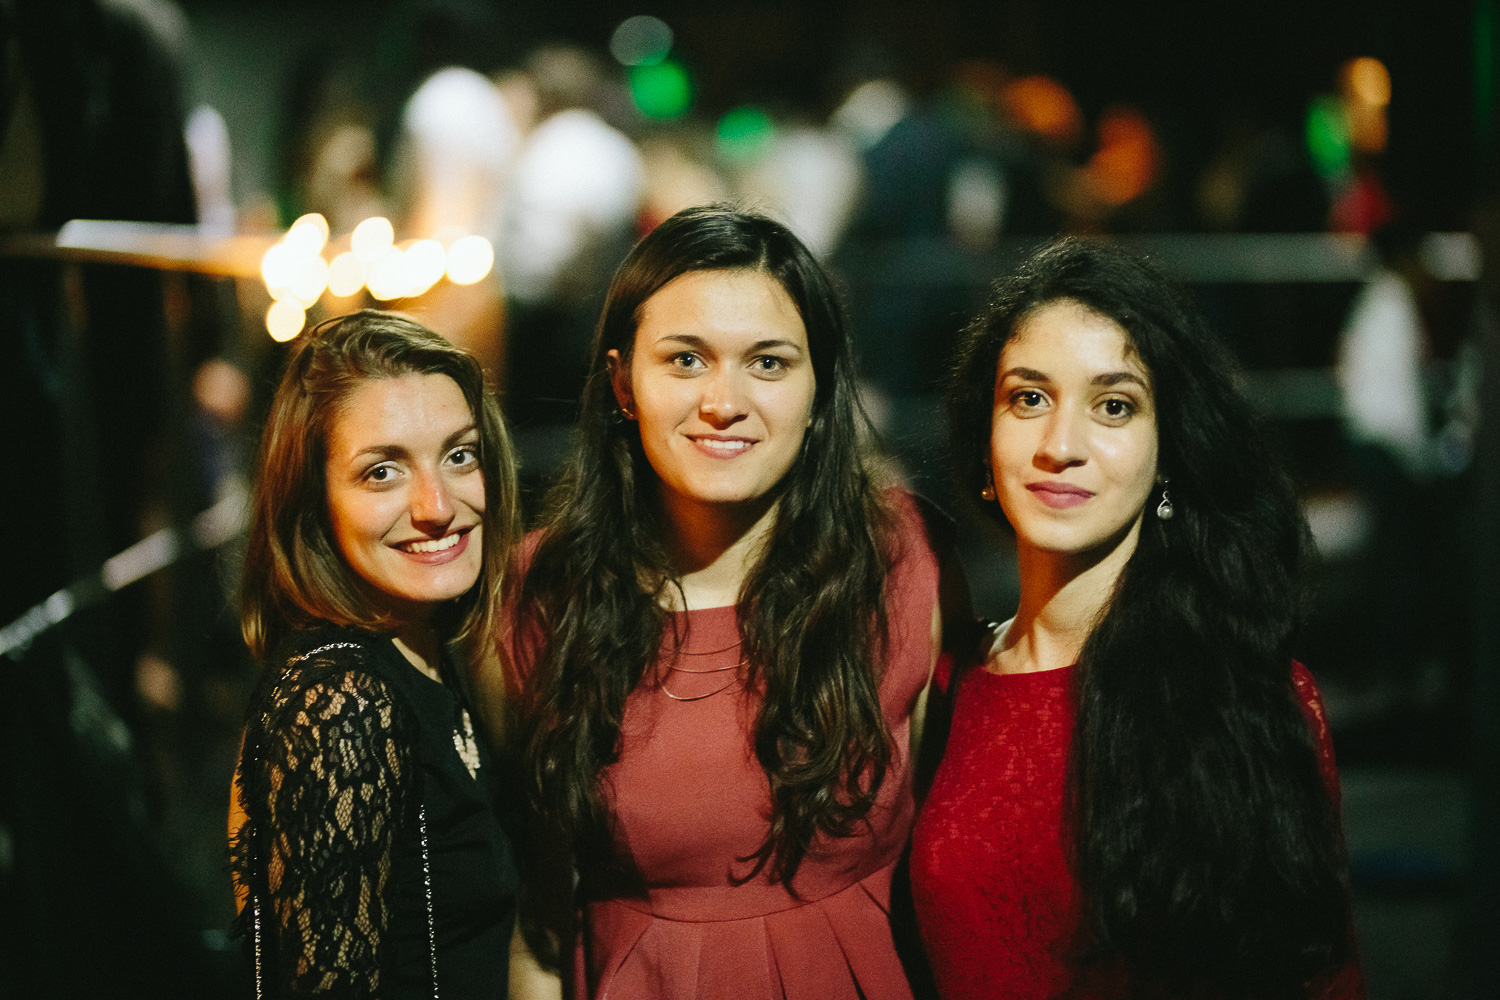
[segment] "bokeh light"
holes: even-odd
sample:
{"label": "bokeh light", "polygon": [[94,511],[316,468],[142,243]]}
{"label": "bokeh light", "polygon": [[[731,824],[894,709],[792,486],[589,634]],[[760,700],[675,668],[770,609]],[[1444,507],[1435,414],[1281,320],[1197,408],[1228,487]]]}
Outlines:
{"label": "bokeh light", "polygon": [[367,278],[367,285],[372,296],[378,300],[386,301],[405,297],[408,284],[404,267],[404,253],[400,248],[388,247],[385,254],[371,264]]}
{"label": "bokeh light", "polygon": [[674,40],[672,29],[661,19],[648,15],[638,15],[627,19],[616,28],[609,43],[610,52],[620,64],[627,66],[650,66],[660,64],[669,53]]}
{"label": "bokeh light", "polygon": [[716,145],[721,156],[730,163],[740,165],[753,162],[763,156],[774,142],[776,129],[768,114],[759,108],[751,106],[743,106],[727,112],[720,120],[716,129]]}
{"label": "bokeh light", "polygon": [[493,248],[488,240],[479,235],[469,235],[456,240],[448,247],[446,273],[449,280],[455,284],[468,285],[480,281],[491,271],[494,261]]}
{"label": "bokeh light", "polygon": [[281,240],[299,256],[312,256],[320,254],[328,239],[329,229],[326,219],[320,213],[311,213],[302,216],[295,221]]}
{"label": "bokeh light", "polygon": [[349,297],[355,295],[364,285],[368,265],[359,259],[353,252],[347,251],[336,256],[329,266],[328,277],[328,291],[336,297]]}
{"label": "bokeh light", "polygon": [[282,299],[273,303],[268,310],[266,316],[266,327],[271,337],[278,342],[290,341],[300,334],[306,323],[305,311],[299,303],[290,299]]}
{"label": "bokeh light", "polygon": [[294,248],[282,241],[268,248],[262,258],[261,275],[266,286],[274,298],[281,298],[287,289],[296,279],[299,272],[301,261]]}
{"label": "bokeh light", "polygon": [[316,302],[328,286],[329,266],[321,256],[310,256],[299,261],[296,276],[287,290],[288,296],[301,304],[304,308]]}
{"label": "bokeh light", "polygon": [[1391,99],[1392,87],[1390,74],[1382,62],[1370,57],[1362,57],[1348,60],[1341,69],[1340,83],[1344,104],[1349,143],[1353,150],[1364,153],[1379,153],[1385,149],[1388,139],[1387,108]]}
{"label": "bokeh light", "polygon": [[441,243],[434,239],[423,239],[415,242],[403,251],[403,270],[406,282],[406,295],[411,296],[422,294],[443,278],[446,267],[445,251]]}
{"label": "bokeh light", "polygon": [[1309,107],[1305,124],[1305,140],[1309,156],[1317,173],[1325,179],[1336,176],[1348,170],[1351,158],[1351,143],[1343,104],[1337,97],[1323,95],[1314,99]]}
{"label": "bokeh light", "polygon": [[1083,116],[1071,93],[1061,84],[1047,76],[1030,76],[1015,80],[1005,87],[1002,98],[1007,111],[1022,127],[1059,145],[1068,146],[1077,141],[1083,131]]}
{"label": "bokeh light", "polygon": [[394,231],[390,222],[381,216],[366,219],[356,226],[351,235],[351,250],[360,260],[370,263],[378,261],[391,249],[394,241]]}
{"label": "bokeh light", "polygon": [[1345,64],[1342,75],[1347,93],[1356,100],[1374,107],[1383,107],[1389,104],[1391,99],[1391,78],[1388,70],[1379,60],[1371,57],[1359,57]]}
{"label": "bokeh light", "polygon": [[692,100],[692,85],[686,69],[675,60],[666,59],[654,65],[633,66],[629,72],[629,86],[632,99],[643,115],[656,120],[671,120],[681,117],[690,108]]}
{"label": "bokeh light", "polygon": [[1099,124],[1099,149],[1090,160],[1088,169],[1094,192],[1105,205],[1119,206],[1137,198],[1148,190],[1156,179],[1159,159],[1158,147],[1150,124],[1140,113],[1128,108],[1114,108],[1105,113]]}

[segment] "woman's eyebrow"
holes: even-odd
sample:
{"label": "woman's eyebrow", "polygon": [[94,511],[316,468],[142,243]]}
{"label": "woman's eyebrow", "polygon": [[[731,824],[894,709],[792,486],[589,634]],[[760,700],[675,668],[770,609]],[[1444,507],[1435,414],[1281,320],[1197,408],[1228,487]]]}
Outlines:
{"label": "woman's eyebrow", "polygon": [[397,444],[373,444],[360,449],[351,456],[350,461],[359,461],[367,456],[382,457],[401,457],[409,454],[404,446]]}
{"label": "woman's eyebrow", "polygon": [[1125,382],[1134,382],[1142,388],[1146,388],[1146,383],[1140,375],[1126,371],[1099,374],[1091,380],[1091,384],[1100,386],[1109,387]]}
{"label": "woman's eyebrow", "polygon": [[445,449],[452,446],[468,435],[476,433],[478,427],[473,423],[471,423],[455,431],[445,439],[444,444]]}
{"label": "woman's eyebrow", "polygon": [[663,335],[657,339],[656,344],[675,342],[690,348],[701,349],[707,347],[707,341],[703,338],[693,334],[676,333]]}
{"label": "woman's eyebrow", "polygon": [[[802,349],[796,342],[783,338],[768,338],[751,343],[746,349],[747,354],[770,349],[791,350],[801,353]],[[673,342],[696,350],[707,350],[710,346],[706,339],[694,334],[676,333],[662,336],[655,342],[659,344]]]}
{"label": "woman's eyebrow", "polygon": [[1038,370],[1018,366],[1005,371],[1001,376],[1001,380],[1013,377],[1028,381],[1043,382],[1050,382],[1050,376]]}
{"label": "woman's eyebrow", "polygon": [[747,352],[751,353],[766,350],[789,350],[801,353],[803,348],[795,342],[784,338],[771,338],[755,342],[748,347]]}

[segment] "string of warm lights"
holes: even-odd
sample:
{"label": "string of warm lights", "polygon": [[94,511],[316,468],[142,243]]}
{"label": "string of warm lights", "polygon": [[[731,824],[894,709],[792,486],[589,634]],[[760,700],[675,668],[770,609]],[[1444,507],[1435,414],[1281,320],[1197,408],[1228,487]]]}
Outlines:
{"label": "string of warm lights", "polygon": [[453,284],[470,285],[486,277],[493,267],[494,253],[490,242],[482,236],[449,233],[396,245],[394,229],[388,219],[372,216],[356,226],[349,238],[349,248],[328,260],[323,256],[329,242],[329,226],[322,214],[312,213],[297,219],[278,242],[265,251],[261,264],[261,276],[274,301],[266,313],[266,327],[272,338],[282,343],[296,337],[306,326],[306,313],[325,293],[338,298],[348,298],[367,288],[374,300],[387,301],[420,296],[445,278]]}

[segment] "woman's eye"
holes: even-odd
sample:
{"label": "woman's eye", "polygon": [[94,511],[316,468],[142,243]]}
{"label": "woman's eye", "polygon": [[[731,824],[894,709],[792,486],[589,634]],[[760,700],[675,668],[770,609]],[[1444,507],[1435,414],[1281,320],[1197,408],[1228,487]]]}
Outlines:
{"label": "woman's eye", "polygon": [[385,465],[379,465],[372,468],[366,472],[365,477],[368,481],[379,483],[389,482],[394,478],[395,472],[391,466]]}
{"label": "woman's eye", "polygon": [[1040,407],[1044,402],[1044,395],[1037,390],[1023,389],[1014,393],[1011,398],[1013,406],[1021,410],[1028,410]]}
{"label": "woman's eye", "polygon": [[669,364],[676,368],[684,370],[693,370],[701,366],[701,361],[695,354],[688,352],[684,352],[673,355],[669,360]]}
{"label": "woman's eye", "polygon": [[784,358],[768,355],[755,357],[752,365],[758,373],[778,373],[787,369],[788,365]]}
{"label": "woman's eye", "polygon": [[464,445],[454,450],[450,455],[450,461],[456,465],[469,465],[477,463],[478,458],[476,445]]}
{"label": "woman's eye", "polygon": [[1115,420],[1123,420],[1131,416],[1135,411],[1134,405],[1127,400],[1116,398],[1106,399],[1102,404],[1103,411],[1108,418]]}

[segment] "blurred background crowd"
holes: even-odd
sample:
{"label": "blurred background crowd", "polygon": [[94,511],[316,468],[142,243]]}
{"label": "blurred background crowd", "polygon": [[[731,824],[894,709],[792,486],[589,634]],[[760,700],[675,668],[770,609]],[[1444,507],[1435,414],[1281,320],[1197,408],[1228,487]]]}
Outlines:
{"label": "blurred background crowd", "polygon": [[[1500,483],[1496,477],[1496,263],[1500,258],[1500,2],[1032,0],[661,0],[0,0],[0,495],[7,538],[0,576],[0,996],[236,996],[245,993],[223,853],[224,809],[245,697],[254,678],[233,612],[235,548],[248,461],[286,346],[307,323],[369,305],[406,310],[484,359],[517,435],[530,502],[566,452],[593,322],[610,272],[633,240],[681,207],[726,199],[784,219],[839,277],[853,321],[867,408],[899,474],[953,513],[980,611],[1006,618],[1017,593],[1009,542],[955,497],[942,460],[941,383],[954,337],[996,278],[1040,240],[1061,232],[1097,234],[1139,246],[1184,282],[1237,354],[1299,485],[1320,556],[1299,654],[1324,686],[1342,769],[1359,933],[1372,998],[1496,995],[1500,635]],[[433,253],[441,264],[422,281],[393,269]],[[275,271],[296,244],[314,279]]]}

